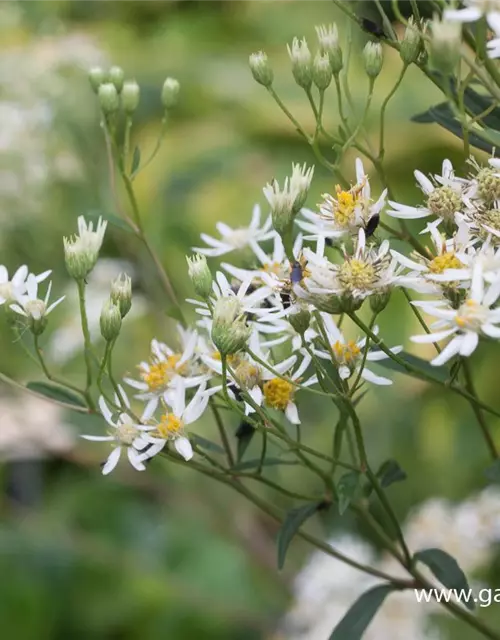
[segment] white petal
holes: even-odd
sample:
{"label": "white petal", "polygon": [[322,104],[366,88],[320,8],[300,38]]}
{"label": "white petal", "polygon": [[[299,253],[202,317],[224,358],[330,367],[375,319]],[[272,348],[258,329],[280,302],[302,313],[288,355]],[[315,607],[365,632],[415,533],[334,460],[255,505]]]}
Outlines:
{"label": "white petal", "polygon": [[435,188],[431,181],[419,170],[415,170],[414,173],[416,179],[425,194],[428,195],[433,192]]}
{"label": "white petal", "polygon": [[120,458],[121,452],[121,447],[119,446],[112,451],[107,459],[106,463],[104,465],[102,470],[102,474],[105,475],[109,474],[116,466]]}
{"label": "white petal", "polygon": [[431,363],[434,366],[440,366],[444,364],[459,352],[461,347],[462,341],[462,336],[457,336],[451,340],[437,357],[432,360]]}
{"label": "white petal", "polygon": [[300,424],[300,420],[297,407],[295,403],[291,402],[289,402],[286,407],[285,411],[285,415],[289,421],[293,424]]}
{"label": "white petal", "polygon": [[111,436],[101,436],[85,435],[81,435],[80,437],[86,440],[98,442],[113,441],[115,437]]}
{"label": "white petal", "polygon": [[99,407],[103,416],[108,424],[115,426],[114,422],[112,420],[112,413],[106,403],[103,396],[100,396],[98,401]]}
{"label": "white petal", "polygon": [[178,453],[188,462],[193,456],[193,452],[191,444],[189,440],[185,437],[180,437],[175,439],[174,446]]}
{"label": "white petal", "polygon": [[393,384],[392,380],[381,376],[378,376],[365,367],[362,371],[361,377],[370,382],[379,385],[384,386]]}
{"label": "white petal", "polygon": [[144,471],[145,467],[141,460],[139,454],[131,447],[127,447],[127,455],[130,463],[136,470],[140,471]]}
{"label": "white petal", "polygon": [[410,338],[414,343],[428,344],[440,341],[448,337],[456,332],[456,328],[452,328],[441,332],[411,336]]}
{"label": "white petal", "polygon": [[463,337],[460,349],[460,355],[467,357],[471,355],[478,345],[479,339],[478,335],[474,332],[470,331],[465,333]]}

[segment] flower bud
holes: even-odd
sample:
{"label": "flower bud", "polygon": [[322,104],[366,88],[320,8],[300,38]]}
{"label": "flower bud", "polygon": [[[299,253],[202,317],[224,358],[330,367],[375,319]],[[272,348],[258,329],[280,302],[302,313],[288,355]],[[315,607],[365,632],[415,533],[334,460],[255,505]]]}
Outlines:
{"label": "flower bud", "polygon": [[283,189],[280,188],[279,183],[275,180],[264,187],[263,192],[270,205],[273,225],[274,229],[282,236],[290,229],[294,219],[304,204],[306,200],[308,192],[314,171],[314,167],[307,168],[305,163],[302,168],[299,164],[292,164],[292,176],[285,179]]}
{"label": "flower bud", "polygon": [[380,291],[369,297],[370,307],[374,314],[378,314],[382,312],[385,308],[389,302],[391,295],[391,289],[387,289],[384,291]]}
{"label": "flower bud", "polygon": [[47,308],[45,302],[40,299],[35,299],[27,302],[24,307],[27,315],[29,330],[35,335],[40,335],[44,332],[48,322],[46,314]]}
{"label": "flower bud", "polygon": [[343,67],[343,62],[342,51],[338,41],[338,32],[337,25],[334,23],[328,26],[322,25],[316,27],[316,30],[319,43],[320,51],[328,55],[332,72],[335,74],[339,74]]}
{"label": "flower bud", "polygon": [[121,98],[124,111],[129,115],[133,114],[136,110],[138,106],[140,98],[140,88],[138,84],[135,80],[128,80],[123,84],[123,88],[121,94]]}
{"label": "flower bud", "polygon": [[123,87],[124,83],[124,72],[122,68],[118,66],[112,66],[108,73],[108,79],[115,87],[118,93],[120,93]]}
{"label": "flower bud", "polygon": [[311,318],[311,314],[307,306],[297,304],[291,308],[287,318],[290,323],[292,327],[298,334],[302,336],[306,332],[310,325]]}
{"label": "flower bud", "polygon": [[119,109],[120,103],[118,93],[116,87],[111,82],[107,82],[100,85],[98,89],[98,96],[101,108],[105,115],[110,115],[114,113]]}
{"label": "flower bud", "polygon": [[188,272],[195,291],[198,296],[206,300],[212,292],[212,284],[213,280],[211,272],[208,266],[206,258],[204,255],[197,254],[192,257],[186,257],[188,265]]}
{"label": "flower bud", "polygon": [[214,307],[212,329],[211,334],[212,340],[218,351],[223,357],[237,353],[245,348],[250,337],[251,329],[247,326],[243,310],[239,298],[226,296],[218,299]]}
{"label": "flower bud", "polygon": [[317,53],[314,60],[312,74],[314,83],[320,91],[324,91],[330,85],[332,77],[332,71],[329,59],[328,54]]}
{"label": "flower bud", "polygon": [[88,76],[90,84],[94,92],[97,94],[100,86],[106,81],[106,75],[104,71],[101,67],[94,67],[89,70]]}
{"label": "flower bud", "polygon": [[178,96],[180,88],[180,84],[175,78],[167,77],[163,85],[161,96],[161,100],[163,105],[166,110],[168,110],[176,106],[178,100]]}
{"label": "flower bud", "polygon": [[131,279],[126,273],[121,273],[111,284],[111,292],[110,297],[112,302],[119,307],[121,318],[124,318],[130,310],[132,305],[132,284]]}
{"label": "flower bud", "polygon": [[436,19],[432,22],[431,29],[431,39],[429,53],[429,64],[433,70],[438,71],[444,75],[448,75],[453,73],[460,58],[461,32],[461,27],[460,23],[451,21],[440,21]]}
{"label": "flower bud", "polygon": [[84,280],[94,267],[97,261],[102,244],[106,228],[107,222],[99,218],[95,231],[94,231],[92,222],[87,223],[82,215],[78,217],[78,235],[63,238],[65,259],[66,267],[69,275],[76,280]]}
{"label": "flower bud", "polygon": [[408,65],[416,61],[422,51],[422,38],[419,30],[414,22],[413,17],[410,17],[403,39],[400,46],[400,56],[405,65]]}
{"label": "flower bud", "polygon": [[363,53],[364,64],[366,73],[371,79],[375,79],[379,74],[382,68],[383,60],[383,54],[382,45],[377,42],[368,42],[365,46]]}
{"label": "flower bud", "polygon": [[312,82],[312,57],[305,39],[304,37],[301,41],[294,37],[291,47],[287,45],[288,52],[292,63],[292,72],[295,80],[298,85],[306,90],[310,89]]}
{"label": "flower bud", "polygon": [[122,318],[118,305],[114,304],[110,298],[104,304],[101,311],[100,320],[100,326],[101,334],[106,341],[110,342],[117,338],[121,330]]}
{"label": "flower bud", "polygon": [[249,65],[254,79],[260,84],[266,87],[270,87],[272,85],[274,78],[274,74],[272,68],[270,67],[267,54],[261,51],[257,53],[252,53],[249,58]]}

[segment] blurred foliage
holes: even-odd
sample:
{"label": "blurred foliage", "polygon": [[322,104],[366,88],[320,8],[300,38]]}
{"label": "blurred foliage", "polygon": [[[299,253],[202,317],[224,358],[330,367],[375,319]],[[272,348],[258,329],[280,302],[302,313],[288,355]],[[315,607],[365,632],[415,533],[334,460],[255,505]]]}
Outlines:
{"label": "blurred foliage", "polygon": [[[24,505],[6,491],[0,528],[0,615],[4,634],[17,640],[74,639],[224,638],[239,640],[269,637],[286,607],[291,579],[309,548],[294,540],[284,572],[276,572],[275,526],[225,488],[156,460],[145,475],[122,469],[112,478],[101,478],[97,459],[87,459],[88,448],[79,447],[72,458],[40,463],[41,493],[35,503]],[[63,0],[51,2],[3,2],[0,57],[29,55],[42,63],[50,52],[62,65],[72,56],[66,35],[89,39],[107,62],[120,65],[142,85],[142,99],[132,136],[145,158],[154,146],[161,117],[159,90],[166,74],[180,79],[182,100],[172,117],[161,153],[136,182],[149,233],[182,296],[191,295],[183,256],[197,243],[200,231],[211,232],[217,219],[236,225],[247,221],[255,201],[263,202],[262,185],[271,178],[285,176],[292,162],[313,161],[312,155],[263,89],[253,82],[247,67],[248,53],[264,48],[273,64],[278,92],[302,122],[314,126],[306,101],[292,80],[285,45],[294,35],[314,37],[313,25],[342,19],[328,2],[122,2]],[[402,519],[412,506],[434,494],[460,499],[484,484],[486,453],[469,407],[449,394],[398,374],[393,387],[372,390],[361,405],[361,416],[374,466],[395,457],[409,478],[388,491]],[[52,121],[46,137],[47,149],[56,143],[79,162],[79,180],[49,179],[37,199],[38,211],[26,213],[23,191],[2,215],[1,261],[12,269],[26,261],[34,272],[53,268],[56,292],[69,285],[64,271],[61,236],[75,231],[77,215],[91,211],[113,213],[105,156],[95,103],[83,69],[64,74],[63,90],[51,96],[52,76],[40,67],[40,95],[50,107]],[[439,94],[412,68],[388,110],[387,174],[399,200],[417,201],[412,170],[437,171],[444,156],[463,163],[457,141],[437,126],[412,123],[409,118],[439,101]],[[154,270],[131,234],[110,226],[103,254],[130,261],[136,269],[135,290],[151,299],[161,311],[144,321],[124,323],[123,349],[117,349],[116,372],[130,371],[147,352],[151,336],[174,340],[172,323],[162,311]],[[303,396],[304,443],[328,449],[336,418],[329,406]],[[0,335],[1,369],[21,380],[41,379],[40,373],[19,346],[28,336],[14,340],[2,319]],[[401,295],[395,294],[390,313],[381,316],[381,332],[400,345],[417,325]],[[486,402],[497,405],[496,354],[484,346],[474,358],[479,387]],[[395,53],[387,50],[368,129],[376,134],[378,107],[395,79],[401,63]],[[357,54],[368,35],[356,32],[351,85],[356,106],[362,104],[367,85]],[[304,491],[314,488],[314,479],[294,466],[268,468],[269,478],[283,478]],[[334,528],[356,527],[356,523],[328,513],[309,525],[323,536]],[[309,206],[334,185],[324,169],[317,167]],[[62,367],[62,374],[77,379],[83,374],[81,360],[75,357]],[[333,89],[325,111],[328,124],[338,124]],[[215,428],[208,418],[198,426],[200,434],[215,440]],[[1,473],[6,489],[16,463],[8,462]],[[33,82],[13,65],[12,83]],[[255,437],[245,457],[258,456],[259,443]],[[84,429],[80,416],[70,417],[76,434]],[[66,314],[62,307],[51,318],[54,327]],[[342,170],[353,179],[353,155]],[[499,573],[495,568],[488,584],[498,587]],[[272,496],[279,506],[291,508],[290,502]]]}

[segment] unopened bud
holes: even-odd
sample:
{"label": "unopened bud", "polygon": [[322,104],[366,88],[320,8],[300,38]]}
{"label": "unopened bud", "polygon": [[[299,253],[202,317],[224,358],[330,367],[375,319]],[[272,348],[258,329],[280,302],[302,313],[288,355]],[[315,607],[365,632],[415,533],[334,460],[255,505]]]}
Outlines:
{"label": "unopened bud", "polygon": [[120,93],[123,87],[124,83],[124,72],[122,68],[118,66],[112,66],[108,73],[108,79],[115,87],[118,93]]}
{"label": "unopened bud", "polygon": [[180,85],[178,81],[174,78],[168,77],[164,82],[161,94],[161,100],[163,105],[166,110],[168,110],[176,106],[178,100],[178,96],[180,89]]}
{"label": "unopened bud", "polygon": [[307,90],[310,89],[312,82],[312,57],[305,38],[299,41],[297,38],[293,38],[291,47],[287,45],[288,52],[292,63],[292,72],[295,80],[298,85]]}
{"label": "unopened bud", "polygon": [[380,73],[383,63],[383,54],[382,45],[377,42],[367,42],[363,51],[364,66],[367,74],[371,79],[375,79]]}
{"label": "unopened bud", "polygon": [[267,54],[261,51],[257,53],[252,53],[249,58],[249,65],[254,79],[260,84],[266,87],[270,87],[272,84],[274,79],[274,75],[269,63]]}
{"label": "unopened bud", "polygon": [[416,61],[422,51],[422,38],[419,30],[415,24],[413,18],[410,17],[400,48],[400,55],[403,62],[408,65]]}
{"label": "unopened bud", "polygon": [[106,75],[104,71],[101,67],[94,67],[89,70],[88,76],[90,84],[94,92],[97,94],[99,88],[106,80]]}
{"label": "unopened bud", "polygon": [[389,302],[391,295],[391,290],[387,289],[386,291],[381,291],[369,297],[370,307],[373,313],[378,314],[382,312],[385,308]]}
{"label": "unopened bud", "polygon": [[314,83],[320,91],[324,91],[330,85],[332,77],[332,71],[328,54],[317,53],[314,60],[312,75]]}
{"label": "unopened bud", "polygon": [[239,352],[245,348],[250,337],[251,329],[247,325],[243,310],[240,302],[238,298],[226,296],[218,299],[214,307],[212,329],[211,334],[212,340],[220,354],[224,357]]}
{"label": "unopened bud", "polygon": [[94,267],[97,261],[102,244],[107,224],[107,222],[99,218],[95,230],[92,222],[86,222],[84,216],[79,216],[78,221],[78,234],[73,236],[63,238],[65,262],[68,273],[71,277],[77,280],[84,280]]}
{"label": "unopened bud", "polygon": [[338,39],[338,30],[336,24],[334,23],[328,26],[323,25],[315,27],[317,34],[320,50],[323,53],[328,54],[331,68],[333,74],[339,74],[343,67],[343,62],[342,51]]}
{"label": "unopened bud", "polygon": [[436,19],[432,22],[431,29],[431,39],[429,51],[429,64],[433,70],[438,71],[444,75],[448,75],[453,73],[460,58],[461,34],[461,24],[453,21],[440,21]]}
{"label": "unopened bud", "polygon": [[111,292],[110,297],[112,302],[119,307],[121,318],[124,318],[130,310],[132,305],[132,284],[131,279],[126,273],[121,273],[111,284]]}
{"label": "unopened bud", "polygon": [[104,304],[101,311],[100,320],[100,326],[101,334],[106,341],[110,342],[117,338],[121,330],[122,318],[118,305],[114,304],[110,298]]}
{"label": "unopened bud", "polygon": [[107,82],[100,85],[98,89],[98,96],[101,108],[105,115],[110,115],[114,113],[119,109],[120,103],[118,93],[116,87],[111,82]]}
{"label": "unopened bud", "polygon": [[192,257],[186,257],[188,265],[188,272],[195,291],[198,296],[206,300],[212,292],[212,284],[213,280],[211,272],[208,266],[206,258],[204,255],[197,254]]}
{"label": "unopened bud", "polygon": [[140,88],[138,84],[135,80],[129,80],[124,83],[121,95],[122,104],[125,112],[130,115],[134,113],[139,105],[140,95]]}
{"label": "unopened bud", "polygon": [[291,309],[287,317],[292,327],[298,334],[302,336],[306,332],[310,325],[311,318],[311,314],[307,306],[297,304]]}

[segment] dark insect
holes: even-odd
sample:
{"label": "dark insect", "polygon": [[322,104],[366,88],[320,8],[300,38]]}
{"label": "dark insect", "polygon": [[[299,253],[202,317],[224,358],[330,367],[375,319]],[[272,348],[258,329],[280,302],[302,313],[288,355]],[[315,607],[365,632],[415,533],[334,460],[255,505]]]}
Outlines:
{"label": "dark insect", "polygon": [[303,268],[302,264],[298,261],[294,261],[291,266],[290,273],[290,280],[292,284],[296,284],[300,283],[303,278]]}
{"label": "dark insect", "polygon": [[291,304],[291,297],[289,292],[284,290],[280,292],[281,303],[282,302],[284,308],[286,309],[290,308]]}
{"label": "dark insect", "polygon": [[369,219],[364,228],[365,234],[367,238],[373,235],[378,226],[380,221],[380,217],[379,214],[375,214]]}
{"label": "dark insect", "polygon": [[379,38],[385,38],[385,33],[382,26],[378,24],[367,18],[362,18],[362,28],[367,32]]}
{"label": "dark insect", "polygon": [[328,237],[326,237],[325,240],[325,245],[329,247],[333,247],[334,246],[333,239]]}

